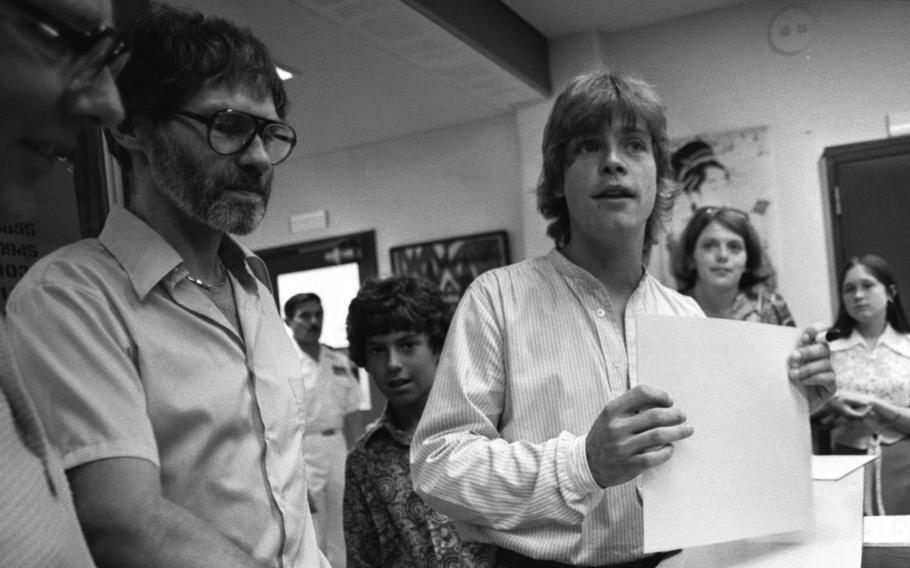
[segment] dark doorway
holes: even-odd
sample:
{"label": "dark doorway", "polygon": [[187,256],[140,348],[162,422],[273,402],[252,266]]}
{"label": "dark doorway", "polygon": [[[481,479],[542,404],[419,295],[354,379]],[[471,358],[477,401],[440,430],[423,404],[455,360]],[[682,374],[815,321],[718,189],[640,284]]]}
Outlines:
{"label": "dark doorway", "polygon": [[[850,257],[870,253],[884,257],[894,269],[901,295],[910,293],[910,136],[893,138],[826,148],[823,155],[827,177],[827,187],[834,253],[835,271],[834,279],[839,278],[845,263]],[[839,305],[839,290],[834,289],[834,306]]]}

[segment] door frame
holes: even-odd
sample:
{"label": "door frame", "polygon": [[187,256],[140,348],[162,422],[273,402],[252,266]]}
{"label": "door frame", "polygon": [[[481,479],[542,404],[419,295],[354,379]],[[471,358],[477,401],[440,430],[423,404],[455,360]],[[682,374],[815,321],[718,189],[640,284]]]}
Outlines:
{"label": "door frame", "polygon": [[[322,239],[292,244],[260,250],[255,252],[267,265],[276,303],[278,303],[278,275],[354,262],[358,264],[361,284],[368,279],[378,274],[378,267],[376,249],[375,231],[371,230]],[[279,304],[278,309],[280,314],[283,307]]]}

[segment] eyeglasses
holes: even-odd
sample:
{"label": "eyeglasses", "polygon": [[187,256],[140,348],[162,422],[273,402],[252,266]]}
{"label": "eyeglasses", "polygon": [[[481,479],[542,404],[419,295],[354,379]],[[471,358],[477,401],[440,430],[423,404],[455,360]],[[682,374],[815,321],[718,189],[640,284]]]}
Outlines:
{"label": "eyeglasses", "polygon": [[70,88],[78,90],[86,87],[95,81],[105,67],[109,68],[112,77],[116,78],[122,70],[129,58],[128,47],[116,30],[109,26],[100,26],[90,31],[80,30],[66,23],[30,2],[22,0],[5,0],[31,21],[34,33],[59,49],[62,44],[72,57]]}
{"label": "eyeglasses", "polygon": [[272,166],[279,164],[288,158],[297,141],[296,133],[292,127],[282,122],[256,116],[233,109],[221,109],[207,117],[193,112],[182,110],[175,111],[175,113],[206,125],[208,142],[213,151],[221,155],[230,155],[239,153],[246,149],[258,134]]}
{"label": "eyeglasses", "polygon": [[712,219],[721,214],[722,213],[727,213],[733,216],[742,218],[747,221],[749,221],[749,217],[748,213],[737,208],[727,207],[708,206],[699,208],[695,211],[694,216],[705,216]]}

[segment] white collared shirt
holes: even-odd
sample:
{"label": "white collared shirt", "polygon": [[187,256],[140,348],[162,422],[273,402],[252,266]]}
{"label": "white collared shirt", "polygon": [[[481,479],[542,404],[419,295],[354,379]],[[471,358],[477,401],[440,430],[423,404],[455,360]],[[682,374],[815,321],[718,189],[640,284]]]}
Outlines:
{"label": "white collared shirt", "polygon": [[307,568],[326,565],[317,548],[306,497],[302,446],[303,418],[298,359],[286,334],[272,295],[249,269],[259,258],[225,236],[220,253],[229,269],[240,329],[235,328],[202,290],[184,278],[186,270],[179,254],[157,233],[128,210],[113,209],[99,238],[80,241],[41,259],[17,285],[7,304],[15,362],[29,379],[28,387],[67,468],[106,458],[129,457],[145,459],[160,467],[163,496],[203,519],[246,552],[270,567]]}
{"label": "white collared shirt", "polygon": [[[871,348],[859,332],[854,330],[850,336],[830,343],[832,366],[835,372],[838,390],[872,395],[901,407],[910,407],[910,334],[900,334],[888,323],[884,331]],[[834,431],[834,440],[838,443],[861,449],[866,448],[870,440],[868,428],[855,428],[842,427]],[[904,434],[888,428],[879,429],[881,442],[888,444],[903,438]]]}

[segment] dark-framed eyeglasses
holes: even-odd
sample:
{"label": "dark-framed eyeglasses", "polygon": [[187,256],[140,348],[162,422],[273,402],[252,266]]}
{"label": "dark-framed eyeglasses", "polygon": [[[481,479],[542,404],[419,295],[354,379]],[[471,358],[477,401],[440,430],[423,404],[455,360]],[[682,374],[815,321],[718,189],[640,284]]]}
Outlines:
{"label": "dark-framed eyeglasses", "polygon": [[260,117],[241,111],[227,108],[217,111],[207,116],[184,110],[174,111],[179,115],[195,120],[207,126],[207,139],[212,150],[221,155],[232,155],[244,151],[258,134],[272,165],[277,165],[287,159],[296,144],[297,138],[296,133],[292,127],[283,122]]}
{"label": "dark-framed eyeglasses", "polygon": [[6,0],[6,3],[13,6],[33,24],[32,31],[46,42],[57,44],[63,44],[72,56],[71,78],[69,87],[76,90],[84,88],[94,82],[105,67],[109,68],[112,77],[116,78],[122,70],[129,58],[129,49],[117,30],[109,26],[101,26],[88,31],[77,28],[63,21],[31,2],[24,0]]}

